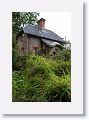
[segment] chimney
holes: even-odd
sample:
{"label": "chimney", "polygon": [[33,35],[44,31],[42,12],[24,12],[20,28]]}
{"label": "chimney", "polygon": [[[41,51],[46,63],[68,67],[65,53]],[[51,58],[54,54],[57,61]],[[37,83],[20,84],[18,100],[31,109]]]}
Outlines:
{"label": "chimney", "polygon": [[41,18],[38,22],[38,27],[43,28],[45,28],[45,19]]}

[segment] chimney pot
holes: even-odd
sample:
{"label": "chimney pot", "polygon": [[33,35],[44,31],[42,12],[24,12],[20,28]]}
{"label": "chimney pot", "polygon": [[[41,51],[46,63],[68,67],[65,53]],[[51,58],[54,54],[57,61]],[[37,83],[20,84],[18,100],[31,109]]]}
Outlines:
{"label": "chimney pot", "polygon": [[41,18],[38,22],[38,27],[43,28],[45,28],[45,19]]}

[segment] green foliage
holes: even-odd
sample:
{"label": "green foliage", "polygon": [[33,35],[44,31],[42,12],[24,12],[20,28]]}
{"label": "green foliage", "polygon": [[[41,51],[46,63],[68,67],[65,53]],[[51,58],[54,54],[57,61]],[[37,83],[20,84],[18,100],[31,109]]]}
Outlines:
{"label": "green foliage", "polygon": [[16,67],[16,66],[18,55],[18,45],[17,45],[15,36],[13,34],[12,39],[13,39],[12,46],[12,65],[13,71]]}
{"label": "green foliage", "polygon": [[[15,56],[15,58],[13,57],[13,61],[12,61],[13,62],[13,70],[20,71],[20,70],[23,71],[26,65],[26,56]],[[14,60],[15,59],[15,60]]]}
{"label": "green foliage", "polygon": [[35,12],[12,12],[12,25],[13,33],[18,34],[19,30],[20,32],[21,27],[23,27],[28,24],[33,24],[37,25],[37,21],[38,21],[37,17],[39,16],[39,13]]}
{"label": "green foliage", "polygon": [[59,58],[64,61],[71,61],[71,50],[69,49],[64,49],[64,50],[59,52]]}
{"label": "green foliage", "polygon": [[31,75],[33,78],[34,75],[41,76],[43,78],[47,77],[47,75],[49,75],[51,71],[50,70],[50,65],[47,61],[45,57],[44,59],[44,57],[33,54],[34,55],[29,55],[27,58],[26,64],[26,68],[24,72],[26,73],[23,75],[27,75],[24,77],[27,77],[27,80]]}
{"label": "green foliage", "polygon": [[48,55],[47,57],[52,59],[55,60],[67,61],[71,61],[71,49],[62,49],[64,50],[60,50],[54,55],[56,56],[52,56]]}
{"label": "green foliage", "polygon": [[37,25],[37,21],[38,21],[37,17],[39,16],[39,13],[33,12],[13,12],[12,15],[12,65],[13,69],[12,80],[12,101],[15,102],[70,102],[71,100],[71,76],[70,78],[71,65],[70,60],[71,62],[71,51],[67,49],[67,50],[58,51],[58,52],[55,56],[51,56],[49,55],[44,58],[44,57],[33,54],[30,53],[29,55],[21,57],[18,54],[18,47],[16,39],[16,36],[22,27],[23,27],[28,23]]}
{"label": "green foliage", "polygon": [[22,101],[25,97],[23,96],[25,95],[24,91],[25,93],[24,88],[24,83],[22,75],[21,77],[21,72],[14,71],[12,75],[12,80],[13,78],[12,85],[12,89],[13,87],[12,92],[13,98],[12,96],[12,101],[16,101],[14,102],[18,101]]}
{"label": "green foliage", "polygon": [[[57,101],[63,102],[67,102],[71,101],[71,90],[70,79],[71,81],[70,74],[70,68],[68,68],[70,65],[70,63],[66,62],[60,63],[62,62],[57,62],[51,59],[47,59],[41,56],[36,55],[32,54],[31,54],[27,56],[25,62],[26,62],[24,67],[23,71],[18,72],[14,71],[13,74],[13,80],[12,85],[13,83],[13,90],[12,88],[13,94],[13,101],[33,102],[59,102]],[[61,69],[63,73],[60,73],[60,71]]]}
{"label": "green foliage", "polygon": [[71,82],[70,78],[70,74],[63,76],[57,79],[55,75],[51,77],[53,77],[54,78],[50,81],[47,81],[46,85],[47,97],[48,101],[52,102],[56,102],[54,101],[59,102],[70,102],[71,100],[71,85],[70,80]]}
{"label": "green foliage", "polygon": [[35,12],[12,12],[12,64],[13,70],[17,70],[22,69],[23,63],[24,59],[23,61],[24,57],[23,59],[19,57],[18,52],[18,45],[16,40],[16,36],[19,32],[21,29],[21,27],[23,27],[28,24],[33,24],[37,25],[38,18],[37,18],[39,15],[39,13]]}
{"label": "green foliage", "polygon": [[56,75],[60,77],[65,75],[70,74],[71,70],[71,65],[70,61],[62,61],[58,60],[60,61],[51,62],[54,64],[51,64],[52,66],[51,65],[52,69]]}

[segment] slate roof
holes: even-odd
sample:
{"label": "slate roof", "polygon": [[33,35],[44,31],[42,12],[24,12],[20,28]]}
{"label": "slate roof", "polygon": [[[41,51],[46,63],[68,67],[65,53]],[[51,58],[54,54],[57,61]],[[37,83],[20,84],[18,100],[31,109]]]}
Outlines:
{"label": "slate roof", "polygon": [[[34,35],[39,37],[47,39],[52,40],[56,42],[60,42],[64,43],[66,41],[62,40],[64,39],[62,38],[55,33],[53,31],[42,28],[38,27],[34,25],[28,24],[27,26],[22,29],[22,31],[25,31],[23,32],[31,35]],[[19,35],[19,34],[18,33],[18,35]]]}

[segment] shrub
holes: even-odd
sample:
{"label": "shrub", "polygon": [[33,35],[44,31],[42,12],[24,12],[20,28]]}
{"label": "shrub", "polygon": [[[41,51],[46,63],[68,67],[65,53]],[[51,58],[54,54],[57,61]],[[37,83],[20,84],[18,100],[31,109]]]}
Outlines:
{"label": "shrub", "polygon": [[36,55],[32,54],[34,55],[29,55],[26,62],[26,69],[24,71],[24,73],[23,73],[26,79],[30,79],[30,78],[35,76],[40,77],[42,77],[44,79],[49,76],[49,75],[51,71],[50,67],[50,63],[48,62],[47,62],[46,58],[45,58],[41,56]]}
{"label": "shrub", "polygon": [[13,103],[15,100],[15,102],[19,101],[23,101],[23,98],[25,98],[24,95],[25,95],[24,84],[23,76],[22,76],[21,72],[14,71],[12,75],[12,97],[13,95],[12,99]]}
{"label": "shrub", "polygon": [[13,71],[20,71],[24,69],[26,65],[26,56],[17,56],[17,58],[16,58],[14,63],[13,64]]}
{"label": "shrub", "polygon": [[67,76],[63,77],[60,78],[53,73],[52,73],[50,77],[50,79],[45,79],[45,80],[44,82],[41,78],[39,79],[34,77],[33,80],[18,80],[18,78],[19,77],[13,76],[16,77],[16,81],[14,78],[13,83],[13,101],[18,102],[70,102],[71,100],[71,94],[70,75],[65,75]]}
{"label": "shrub", "polygon": [[56,63],[58,64],[54,66],[53,69],[56,75],[60,77],[63,76],[64,76],[70,73],[71,71],[71,63],[69,62],[60,61]]}
{"label": "shrub", "polygon": [[69,49],[64,49],[59,51],[54,55],[53,56],[47,55],[46,57],[50,59],[50,58],[57,61],[57,60],[66,61],[71,61],[71,50]]}
{"label": "shrub", "polygon": [[49,98],[47,98],[49,102],[70,102],[71,100],[71,85],[70,80],[71,82],[70,75],[66,75],[64,76],[60,77],[62,78],[56,79],[54,77],[54,79],[50,81],[45,81],[48,83],[46,83],[47,97]]}
{"label": "shrub", "polygon": [[69,49],[64,49],[64,50],[60,52],[60,59],[66,61],[71,61],[71,50]]}
{"label": "shrub", "polygon": [[64,61],[58,60],[56,61],[52,60],[47,61],[50,63],[50,66],[52,70],[56,75],[60,77],[64,75],[70,74],[71,70],[71,62],[69,61]]}
{"label": "shrub", "polygon": [[71,100],[70,93],[71,95],[70,80],[70,64],[69,62],[61,61],[57,61],[57,62],[51,59],[47,59],[41,56],[35,55],[33,54],[32,56],[31,54],[27,56],[24,68],[22,71],[14,71],[13,74],[13,79],[12,83],[13,87],[12,92],[13,98],[12,100],[17,102],[49,102],[47,101],[56,102],[60,101],[65,102],[63,101],[68,102]]}

